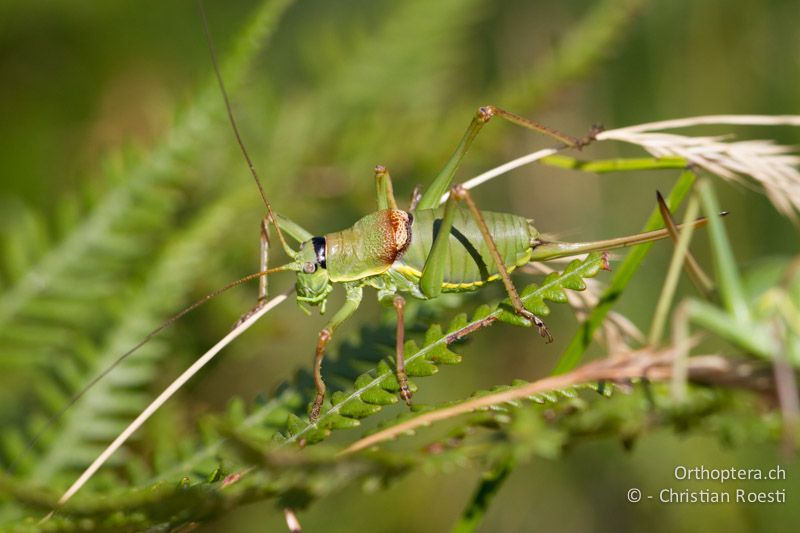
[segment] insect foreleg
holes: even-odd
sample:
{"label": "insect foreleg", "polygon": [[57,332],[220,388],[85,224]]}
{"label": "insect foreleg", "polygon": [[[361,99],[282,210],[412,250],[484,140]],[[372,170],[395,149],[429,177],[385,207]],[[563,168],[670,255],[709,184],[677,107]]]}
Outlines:
{"label": "insect foreleg", "polygon": [[[261,222],[260,235],[260,271],[264,272],[268,269],[269,249],[270,244],[268,230],[268,218],[264,217]],[[262,276],[259,280],[258,308],[259,307],[263,306],[267,299],[268,293],[268,276]]]}
{"label": "insect foreleg", "polygon": [[277,224],[288,234],[299,243],[310,240],[314,235],[290,219],[277,213],[276,218]]}
{"label": "insect foreleg", "polygon": [[[262,275],[259,279],[259,289],[257,303],[237,320],[232,329],[236,328],[258,311],[266,304],[268,292],[268,276]],[[269,248],[270,245],[268,232],[269,222],[268,216],[262,219],[260,229],[260,265],[259,272],[265,272],[268,270]]]}
{"label": "insect foreleg", "polygon": [[523,304],[497,248],[496,244],[479,209],[474,202],[469,192],[460,185],[456,185],[451,190],[450,197],[447,203],[463,200],[467,205],[472,216],[475,220],[486,244],[495,263],[500,277],[505,287],[515,312],[534,323],[537,327],[541,336],[547,338],[547,342],[552,342],[553,338],[544,322],[538,317],[524,308]]}
{"label": "insect foreleg", "polygon": [[402,296],[396,295],[393,300],[393,305],[397,314],[396,349],[396,375],[400,388],[400,397],[410,406],[411,404],[411,392],[409,388],[407,375],[405,371],[404,356],[404,315],[405,301]]}
{"label": "insect foreleg", "polygon": [[418,205],[418,209],[429,209],[437,207],[441,197],[451,185],[456,172],[462,160],[475,138],[482,128],[492,117],[496,116],[518,125],[553,138],[560,142],[563,147],[581,147],[593,140],[592,133],[585,139],[579,139],[566,135],[528,119],[519,116],[494,106],[485,106],[478,109],[462,139],[452,155],[430,186],[424,193]]}
{"label": "insect foreleg", "polygon": [[377,204],[379,210],[390,209],[397,209],[397,204],[394,196],[392,183],[390,175],[387,169],[381,165],[377,165],[374,170],[376,182]]}
{"label": "insect foreleg", "polygon": [[310,419],[313,423],[318,419],[324,398],[326,388],[321,373],[321,367],[327,346],[330,342],[336,328],[354,313],[359,306],[362,299],[363,290],[360,285],[353,283],[345,283],[346,299],[344,304],[325,327],[320,331],[315,354],[314,379],[316,390],[316,397],[310,413]]}

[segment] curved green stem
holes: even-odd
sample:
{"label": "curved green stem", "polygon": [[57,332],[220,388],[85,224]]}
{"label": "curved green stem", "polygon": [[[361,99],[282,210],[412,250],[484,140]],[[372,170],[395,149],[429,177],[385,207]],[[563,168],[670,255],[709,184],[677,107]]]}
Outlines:
{"label": "curved green stem", "polygon": [[470,533],[476,530],[484,517],[491,502],[516,466],[514,459],[509,455],[499,464],[484,474],[468,506],[457,523],[453,526],[452,533]]}

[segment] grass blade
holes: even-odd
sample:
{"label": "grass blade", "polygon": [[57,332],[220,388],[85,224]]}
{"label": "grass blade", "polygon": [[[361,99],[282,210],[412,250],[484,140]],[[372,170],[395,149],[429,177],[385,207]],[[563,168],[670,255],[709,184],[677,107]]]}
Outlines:
{"label": "grass blade", "polygon": [[[607,315],[625,288],[652,246],[652,244],[644,244],[630,251],[618,268],[609,286],[601,298],[599,303],[591,313],[586,321],[581,325],[567,348],[558,361],[554,370],[554,374],[563,374],[575,368],[580,362],[585,351],[591,342],[594,334],[601,326]],[[683,200],[697,177],[692,171],[688,170],[682,174],[666,200],[673,211]],[[651,231],[660,227],[662,222],[660,213],[657,206],[653,211],[642,231]]]}

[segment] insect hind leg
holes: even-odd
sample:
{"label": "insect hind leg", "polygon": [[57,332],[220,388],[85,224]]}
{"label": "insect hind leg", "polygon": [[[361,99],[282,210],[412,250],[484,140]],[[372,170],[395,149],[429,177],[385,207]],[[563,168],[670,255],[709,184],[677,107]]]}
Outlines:
{"label": "insect hind leg", "polygon": [[459,184],[452,187],[449,202],[462,201],[466,203],[471,214],[478,226],[484,240],[496,265],[500,277],[504,285],[515,312],[519,315],[531,321],[538,329],[540,336],[546,338],[548,343],[553,341],[552,335],[543,320],[525,308],[511,278],[480,210],[475,203],[468,190]]}
{"label": "insect hind leg", "polygon": [[490,105],[480,107],[474,116],[459,144],[445,165],[424,193],[419,202],[419,209],[430,209],[439,205],[441,197],[450,187],[461,162],[484,125],[488,123],[494,116],[517,125],[552,138],[559,142],[557,149],[572,148],[579,149],[593,141],[598,129],[594,127],[585,138],[578,138],[565,134],[534,121],[517,115],[498,107]]}

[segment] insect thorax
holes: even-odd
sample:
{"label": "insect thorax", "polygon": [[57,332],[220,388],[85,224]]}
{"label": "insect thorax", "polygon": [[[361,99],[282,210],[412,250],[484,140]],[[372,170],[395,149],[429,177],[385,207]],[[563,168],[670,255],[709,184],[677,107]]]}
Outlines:
{"label": "insect thorax", "polygon": [[407,249],[412,240],[412,228],[413,217],[405,211],[393,209],[386,209],[369,214],[358,221],[351,227],[325,236],[326,249],[325,253],[327,269],[331,280],[335,282],[353,281],[380,274],[386,271]]}

